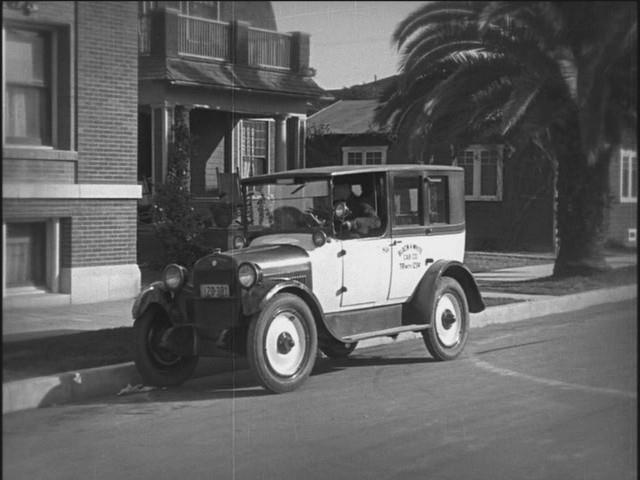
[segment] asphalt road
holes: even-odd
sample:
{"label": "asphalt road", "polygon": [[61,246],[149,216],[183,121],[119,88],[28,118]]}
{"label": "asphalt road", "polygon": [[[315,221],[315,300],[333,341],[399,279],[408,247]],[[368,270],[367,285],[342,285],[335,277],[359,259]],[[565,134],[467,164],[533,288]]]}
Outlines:
{"label": "asphalt road", "polygon": [[70,405],[3,415],[3,479],[12,479],[370,479],[599,479],[637,479],[637,303],[631,300],[615,307],[601,306],[570,314],[473,330],[469,345],[459,361],[434,363],[420,340],[358,350],[346,361],[321,360],[304,388],[286,395],[270,395],[261,390],[246,373],[222,375],[192,381],[177,389],[154,391]]}

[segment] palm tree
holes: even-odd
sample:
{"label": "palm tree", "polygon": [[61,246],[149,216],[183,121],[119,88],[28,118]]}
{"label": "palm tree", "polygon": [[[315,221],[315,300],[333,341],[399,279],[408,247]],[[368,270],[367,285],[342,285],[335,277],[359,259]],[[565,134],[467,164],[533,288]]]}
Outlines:
{"label": "palm tree", "polygon": [[482,139],[489,140],[499,138],[518,147],[533,145],[557,163],[558,206],[557,213],[559,249],[554,270],[556,276],[597,271],[607,268],[604,256],[607,210],[609,203],[609,163],[620,147],[624,128],[635,129],[637,120],[637,10],[635,2],[446,2],[426,2],[397,26],[392,39],[402,54],[397,82],[384,93],[377,117],[379,124],[390,123],[397,134],[414,152],[427,145],[443,142],[459,145]]}

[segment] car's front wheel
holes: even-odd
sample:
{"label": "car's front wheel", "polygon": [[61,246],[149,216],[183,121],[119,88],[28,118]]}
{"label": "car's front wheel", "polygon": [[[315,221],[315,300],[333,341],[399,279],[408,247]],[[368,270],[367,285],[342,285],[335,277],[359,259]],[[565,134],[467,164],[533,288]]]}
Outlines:
{"label": "car's front wheel", "polygon": [[317,330],[312,313],[305,302],[293,294],[283,293],[275,296],[262,311],[254,316],[250,325],[247,340],[247,355],[249,364],[261,385],[272,392],[281,393],[292,391],[299,387],[309,376],[315,363],[317,351]]}
{"label": "car's front wheel", "polygon": [[135,364],[145,384],[157,386],[170,386],[179,385],[191,377],[198,363],[198,356],[183,356],[170,351],[163,343],[164,337],[172,325],[167,316],[166,312],[160,308],[151,307],[134,322],[135,340]]}
{"label": "car's front wheel", "polygon": [[427,349],[436,360],[452,360],[459,356],[463,350],[468,337],[469,321],[469,311],[465,293],[457,281],[448,277],[441,277],[437,283],[430,327],[422,333]]}

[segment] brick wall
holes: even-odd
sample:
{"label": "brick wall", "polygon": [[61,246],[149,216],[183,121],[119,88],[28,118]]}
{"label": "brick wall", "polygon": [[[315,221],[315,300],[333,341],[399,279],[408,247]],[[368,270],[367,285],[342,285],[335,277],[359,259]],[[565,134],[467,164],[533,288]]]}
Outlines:
{"label": "brick wall", "polygon": [[77,81],[78,183],[120,183],[131,184],[137,182],[137,117],[138,83],[137,22],[138,2],[77,2]]}
{"label": "brick wall", "polygon": [[136,241],[137,213],[135,200],[67,200],[39,199],[25,200],[3,199],[3,215],[15,221],[32,219],[61,218],[61,267],[78,267],[127,264],[136,263]]}

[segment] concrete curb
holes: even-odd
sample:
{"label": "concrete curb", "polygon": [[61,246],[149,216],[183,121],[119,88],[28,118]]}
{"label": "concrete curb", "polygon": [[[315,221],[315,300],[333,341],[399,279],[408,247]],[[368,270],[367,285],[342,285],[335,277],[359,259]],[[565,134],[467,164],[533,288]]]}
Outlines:
{"label": "concrete curb", "polygon": [[[11,382],[3,383],[3,414],[24,410],[74,402],[107,395],[114,395],[128,385],[136,385],[142,382],[132,362],[121,364],[69,372]],[[604,289],[552,298],[522,302],[492,307],[480,313],[471,315],[471,328],[479,328],[489,325],[516,322],[547,315],[579,310],[599,304],[612,303],[637,298],[637,285]],[[395,340],[385,337],[369,339],[359,343],[358,348],[364,348],[417,338],[421,337],[420,333],[408,332],[398,336]],[[220,365],[216,368],[199,368],[196,376],[205,376],[226,371],[228,366]],[[247,369],[246,362],[240,362],[239,368]]]}

